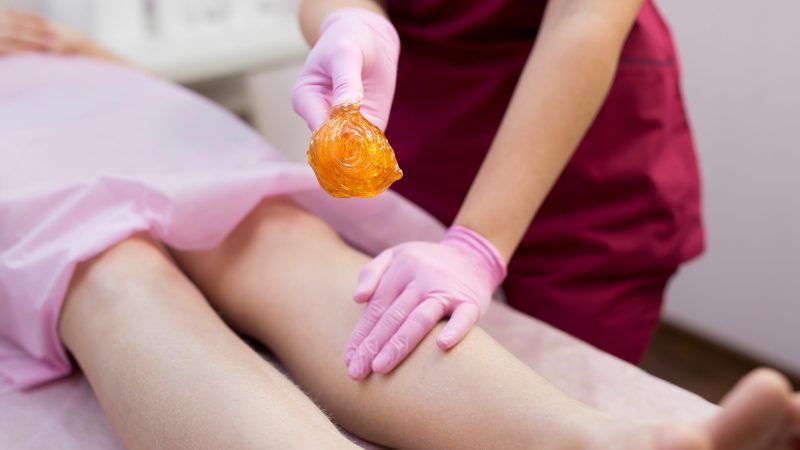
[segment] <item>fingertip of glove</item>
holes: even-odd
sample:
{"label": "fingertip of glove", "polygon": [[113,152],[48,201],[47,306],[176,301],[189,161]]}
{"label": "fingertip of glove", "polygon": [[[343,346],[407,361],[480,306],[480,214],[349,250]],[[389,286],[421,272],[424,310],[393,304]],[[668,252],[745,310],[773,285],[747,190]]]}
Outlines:
{"label": "fingertip of glove", "polygon": [[386,374],[390,372],[393,368],[392,362],[390,357],[384,353],[380,353],[372,362],[372,368],[373,372],[382,374]]}
{"label": "fingertip of glove", "polygon": [[361,363],[357,361],[353,361],[355,362],[349,366],[348,371],[349,376],[354,380],[359,381],[364,379],[370,374],[371,367],[367,367],[366,370]]}
{"label": "fingertip of glove", "polygon": [[361,304],[362,303],[366,303],[371,297],[371,293],[365,290],[361,290],[363,291],[356,291],[356,292],[353,296],[353,300],[357,303]]}
{"label": "fingertip of glove", "polygon": [[464,337],[458,330],[444,330],[444,332],[438,336],[436,341],[438,346],[443,350],[448,350],[452,348],[458,344]]}

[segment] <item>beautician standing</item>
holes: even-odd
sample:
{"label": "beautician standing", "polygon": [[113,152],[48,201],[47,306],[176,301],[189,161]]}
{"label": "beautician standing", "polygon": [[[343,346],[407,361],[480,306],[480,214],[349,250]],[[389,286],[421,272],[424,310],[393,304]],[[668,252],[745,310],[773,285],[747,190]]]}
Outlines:
{"label": "beautician standing", "polygon": [[418,344],[442,316],[452,316],[436,341],[442,349],[456,345],[487,307],[487,295],[502,283],[510,305],[630,361],[638,361],[656,326],[666,283],[680,264],[703,250],[698,168],[680,91],[678,62],[668,29],[651,0],[390,0],[382,4],[367,0],[306,0],[301,7],[301,26],[313,48],[294,90],[294,107],[313,130],[325,119],[331,104],[358,101],[363,93],[362,113],[386,132],[405,175],[394,189],[452,227],[441,243],[411,242],[385,251],[362,271],[354,299],[369,303],[345,351],[351,377],[362,379],[372,371],[387,373]]}

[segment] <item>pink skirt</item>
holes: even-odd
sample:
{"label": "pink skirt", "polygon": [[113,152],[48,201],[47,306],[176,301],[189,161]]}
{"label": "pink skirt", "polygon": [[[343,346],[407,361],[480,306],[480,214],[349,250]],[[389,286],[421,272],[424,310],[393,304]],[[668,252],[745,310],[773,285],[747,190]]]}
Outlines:
{"label": "pink skirt", "polygon": [[308,166],[289,162],[236,117],[187,90],[123,66],[79,58],[28,55],[0,58],[0,391],[30,387],[68,374],[72,367],[56,331],[61,306],[75,266],[135,233],[144,231],[171,247],[185,250],[215,247],[266,196],[287,195],[331,224],[349,242],[371,255],[390,245],[412,239],[437,240],[443,232],[440,223],[396,194],[388,193],[372,199],[333,199],[324,194]]}

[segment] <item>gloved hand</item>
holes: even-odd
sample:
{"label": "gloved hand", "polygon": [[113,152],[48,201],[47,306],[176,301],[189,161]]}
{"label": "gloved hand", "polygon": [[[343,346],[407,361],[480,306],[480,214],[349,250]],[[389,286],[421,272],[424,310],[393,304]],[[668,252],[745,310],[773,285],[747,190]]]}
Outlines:
{"label": "gloved hand", "polygon": [[292,102],[293,108],[307,123],[311,130],[317,129],[327,118],[332,105],[363,101],[360,112],[370,121],[384,132],[387,123],[395,88],[400,45],[399,36],[391,23],[382,15],[360,8],[344,8],[335,11],[326,17],[322,24],[319,38],[306,60],[301,73],[294,87]]}
{"label": "gloved hand", "polygon": [[460,226],[452,226],[440,243],[410,242],[386,250],[365,266],[360,273],[354,299],[360,303],[369,302],[347,344],[345,358],[350,376],[355,379],[363,379],[371,372],[388,373],[403,360],[444,316],[451,315],[450,319],[437,338],[437,345],[445,350],[460,342],[489,306],[492,294],[506,276],[506,268],[503,259],[491,243],[474,231]]}

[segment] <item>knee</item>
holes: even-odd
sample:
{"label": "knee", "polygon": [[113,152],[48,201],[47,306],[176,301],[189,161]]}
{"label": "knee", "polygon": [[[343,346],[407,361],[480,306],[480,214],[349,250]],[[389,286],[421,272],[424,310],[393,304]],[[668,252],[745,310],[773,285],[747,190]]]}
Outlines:
{"label": "knee", "polygon": [[322,236],[339,240],[336,232],[323,220],[302,208],[286,197],[277,197],[264,200],[247,219],[244,228],[257,229],[258,240],[271,246],[289,247],[298,250],[311,242],[320,243],[318,239],[311,239]]}
{"label": "knee", "polygon": [[135,294],[143,287],[172,275],[176,272],[168,256],[161,247],[147,236],[139,235],[127,239],[89,260],[80,264],[75,271],[66,295],[59,320],[59,333],[64,341],[70,329],[81,329],[90,321],[95,322],[110,318],[115,311],[126,315],[124,305],[132,300],[137,301],[147,300],[148,296]]}
{"label": "knee", "polygon": [[167,254],[160,245],[147,236],[143,235],[135,235],[115,245],[99,255],[78,266],[73,277],[72,290],[89,289],[106,292],[116,292],[126,289],[133,282],[139,284],[143,281],[161,276],[172,268],[172,264]]}

